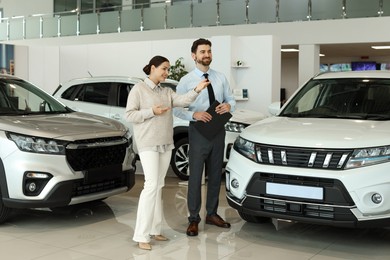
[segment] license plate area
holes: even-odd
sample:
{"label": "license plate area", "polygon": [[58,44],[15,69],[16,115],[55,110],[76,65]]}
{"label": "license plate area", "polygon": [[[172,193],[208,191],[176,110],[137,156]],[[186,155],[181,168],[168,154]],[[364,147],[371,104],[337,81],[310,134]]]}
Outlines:
{"label": "license plate area", "polygon": [[110,165],[108,166],[91,169],[84,171],[84,183],[90,184],[91,183],[103,182],[104,181],[116,179],[121,177],[122,171],[122,166],[121,164],[117,164],[115,165]]}
{"label": "license plate area", "polygon": [[306,199],[319,200],[323,200],[324,198],[324,192],[323,187],[319,187],[307,186],[287,184],[275,183],[267,182],[266,185],[266,194],[287,197],[292,197]]}

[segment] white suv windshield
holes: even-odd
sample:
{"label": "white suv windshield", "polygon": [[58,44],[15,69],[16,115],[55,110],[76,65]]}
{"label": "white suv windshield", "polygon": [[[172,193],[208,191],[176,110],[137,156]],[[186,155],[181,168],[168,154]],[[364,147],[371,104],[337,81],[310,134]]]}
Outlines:
{"label": "white suv windshield", "polygon": [[18,115],[42,113],[59,113],[70,112],[64,106],[49,95],[32,85],[22,80],[16,79],[12,79],[0,78],[0,115]]}
{"label": "white suv windshield", "polygon": [[390,80],[386,79],[370,79],[366,78],[362,79],[346,79],[330,79],[312,80],[300,90],[298,94],[289,102],[280,114],[280,116],[295,117],[301,117],[322,118],[326,117],[333,118],[346,118],[357,119],[380,120],[390,120]]}

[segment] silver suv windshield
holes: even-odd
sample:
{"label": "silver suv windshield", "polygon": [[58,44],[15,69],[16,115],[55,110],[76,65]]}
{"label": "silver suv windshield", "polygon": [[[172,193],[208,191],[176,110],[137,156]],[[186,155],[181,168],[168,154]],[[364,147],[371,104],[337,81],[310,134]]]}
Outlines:
{"label": "silver suv windshield", "polygon": [[20,79],[8,78],[0,78],[0,115],[18,115],[35,114],[58,113],[64,113],[71,111],[65,107],[55,99],[43,91],[29,83]]}
{"label": "silver suv windshield", "polygon": [[330,118],[339,118],[377,120],[390,120],[390,79],[366,78],[344,78],[342,79],[329,79],[311,80],[299,91],[280,113],[279,116],[290,117]]}

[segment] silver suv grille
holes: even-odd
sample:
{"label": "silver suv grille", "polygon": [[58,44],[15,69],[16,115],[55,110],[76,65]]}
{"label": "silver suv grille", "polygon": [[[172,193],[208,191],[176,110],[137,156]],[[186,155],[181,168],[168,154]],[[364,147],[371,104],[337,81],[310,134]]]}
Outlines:
{"label": "silver suv grille", "polygon": [[341,170],[349,158],[353,151],[352,149],[348,150],[341,149],[315,149],[294,147],[274,146],[260,144],[256,144],[256,148],[257,158],[260,163],[265,164],[294,167],[315,168],[319,168]]}
{"label": "silver suv grille", "polygon": [[114,138],[107,138],[78,141],[67,145],[66,150],[66,157],[69,164],[74,171],[80,171],[92,169],[97,168],[101,168],[106,166],[118,164],[122,164],[127,151],[128,143],[127,139],[122,137],[116,137]]}

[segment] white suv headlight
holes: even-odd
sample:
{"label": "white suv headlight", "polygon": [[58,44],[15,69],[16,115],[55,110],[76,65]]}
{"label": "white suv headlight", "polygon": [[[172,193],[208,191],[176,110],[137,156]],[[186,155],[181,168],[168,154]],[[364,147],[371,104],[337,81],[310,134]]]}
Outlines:
{"label": "white suv headlight", "polygon": [[256,157],[255,143],[249,141],[240,137],[238,137],[235,142],[234,145],[234,149],[241,154],[247,158],[252,160],[257,162]]}
{"label": "white suv headlight", "polygon": [[7,133],[7,137],[14,142],[21,151],[37,153],[55,154],[59,154],[64,155],[65,153],[65,143],[60,141],[38,137],[29,136],[21,135],[13,133]]}
{"label": "white suv headlight", "polygon": [[356,149],[348,161],[345,167],[345,169],[357,168],[360,167],[389,162],[390,160],[390,146],[385,146],[381,147],[376,147],[370,148]]}
{"label": "white suv headlight", "polygon": [[230,122],[230,121],[225,124],[225,130],[227,131],[241,133],[247,125],[245,124],[234,122]]}

